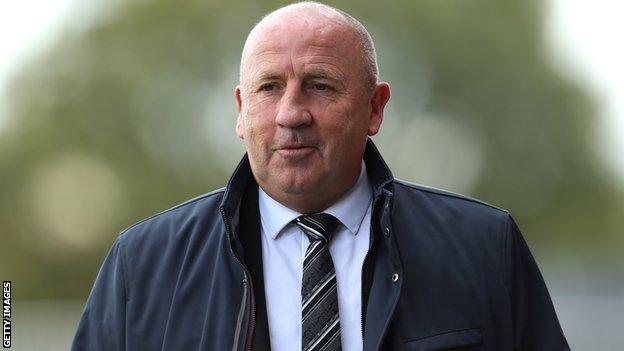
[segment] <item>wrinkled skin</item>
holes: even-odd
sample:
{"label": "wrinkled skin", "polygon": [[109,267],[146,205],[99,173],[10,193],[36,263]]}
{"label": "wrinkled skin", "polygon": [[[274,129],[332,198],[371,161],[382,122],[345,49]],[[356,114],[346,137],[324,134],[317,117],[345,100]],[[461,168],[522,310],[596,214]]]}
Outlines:
{"label": "wrinkled skin", "polygon": [[314,8],[294,10],[267,18],[251,32],[243,54],[240,86],[235,87],[235,95],[239,114],[235,132],[245,143],[254,177],[261,188],[270,196],[281,203],[301,213],[312,213],[321,211],[336,201],[353,186],[358,177],[367,137],[378,133],[383,117],[383,110],[390,94],[388,83],[379,83],[372,87],[366,82],[360,44],[355,34],[339,15],[323,9]]}

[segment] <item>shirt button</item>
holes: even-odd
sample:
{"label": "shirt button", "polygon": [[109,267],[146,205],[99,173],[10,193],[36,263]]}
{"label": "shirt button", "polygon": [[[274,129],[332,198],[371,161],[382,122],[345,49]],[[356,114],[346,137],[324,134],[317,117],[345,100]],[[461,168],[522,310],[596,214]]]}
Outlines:
{"label": "shirt button", "polygon": [[391,236],[390,235],[390,229],[387,227],[385,227],[383,231],[384,235],[387,237]]}
{"label": "shirt button", "polygon": [[399,279],[399,275],[396,273],[392,275],[392,282],[396,283]]}

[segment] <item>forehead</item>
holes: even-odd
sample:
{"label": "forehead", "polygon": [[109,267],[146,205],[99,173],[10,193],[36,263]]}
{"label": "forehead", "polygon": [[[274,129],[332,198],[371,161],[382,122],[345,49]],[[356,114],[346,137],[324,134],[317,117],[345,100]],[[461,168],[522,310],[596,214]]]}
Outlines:
{"label": "forehead", "polygon": [[296,70],[304,68],[321,68],[334,69],[347,72],[358,52],[355,48],[353,34],[344,24],[333,22],[319,22],[307,19],[297,21],[284,21],[269,23],[260,28],[254,35],[249,46],[246,51],[246,69],[250,70],[252,74],[269,69],[289,69]]}

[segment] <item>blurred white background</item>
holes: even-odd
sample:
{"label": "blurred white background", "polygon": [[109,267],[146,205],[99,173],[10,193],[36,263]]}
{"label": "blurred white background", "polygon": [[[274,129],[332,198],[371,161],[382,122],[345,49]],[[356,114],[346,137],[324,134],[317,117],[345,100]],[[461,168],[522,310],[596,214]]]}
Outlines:
{"label": "blurred white background", "polygon": [[[547,0],[543,5],[546,11],[544,41],[547,45],[552,66],[563,76],[587,87],[598,108],[600,119],[596,129],[595,146],[620,181],[624,183],[624,47],[622,37],[624,30],[624,4],[618,1],[606,0],[585,1],[577,0]],[[7,113],[7,84],[20,65],[55,42],[63,29],[83,30],[97,21],[105,21],[108,14],[113,14],[119,0],[82,2],[75,0],[23,0],[19,1],[4,1],[0,3],[0,136]],[[565,283],[575,279],[579,285],[591,284],[592,276],[581,282],[577,277],[567,280],[557,276],[558,272],[545,269],[544,274],[547,279],[564,329],[573,349],[584,350],[621,350],[624,343],[624,323],[621,317],[624,313],[624,305],[621,296],[569,294],[569,291],[583,291],[583,287],[572,289]],[[59,303],[48,303],[43,302],[26,305],[14,304],[14,349],[27,350],[36,349],[63,350],[68,348],[83,301]],[[49,343],[27,345],[30,333],[46,334]]]}

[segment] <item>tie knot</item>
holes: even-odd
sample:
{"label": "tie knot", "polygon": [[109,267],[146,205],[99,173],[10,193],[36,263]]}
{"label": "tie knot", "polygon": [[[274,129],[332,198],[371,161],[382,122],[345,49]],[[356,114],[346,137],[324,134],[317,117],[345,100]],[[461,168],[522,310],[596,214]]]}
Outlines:
{"label": "tie knot", "polygon": [[339,224],[339,220],[330,214],[324,213],[316,213],[318,214],[302,215],[291,222],[295,224],[309,237],[310,241],[317,241],[322,240],[326,242],[329,242],[333,233]]}

